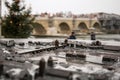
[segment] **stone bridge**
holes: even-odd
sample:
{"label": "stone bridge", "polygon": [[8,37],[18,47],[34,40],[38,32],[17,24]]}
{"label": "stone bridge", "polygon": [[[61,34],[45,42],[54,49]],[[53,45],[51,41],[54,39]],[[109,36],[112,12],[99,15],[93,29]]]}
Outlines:
{"label": "stone bridge", "polygon": [[50,35],[65,34],[69,34],[73,31],[75,31],[77,35],[78,34],[85,33],[85,34],[91,32],[89,31],[93,30],[97,32],[100,32],[101,28],[101,25],[99,21],[95,18],[92,19],[88,18],[66,18],[56,17],[52,18],[44,17],[38,17],[40,18],[36,18],[35,21],[33,32],[33,35]]}

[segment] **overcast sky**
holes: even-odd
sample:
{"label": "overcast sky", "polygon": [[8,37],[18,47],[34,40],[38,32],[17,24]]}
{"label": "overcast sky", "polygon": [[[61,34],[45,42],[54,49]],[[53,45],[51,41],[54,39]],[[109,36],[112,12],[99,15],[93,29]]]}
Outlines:
{"label": "overcast sky", "polygon": [[[42,12],[48,12],[52,13],[61,12],[61,11],[66,12],[70,11],[75,14],[90,13],[102,12],[113,13],[120,14],[120,0],[25,0],[25,4],[27,4],[27,6],[31,5],[32,9],[32,13],[35,14],[37,13],[38,14]],[[5,12],[5,7],[3,4],[2,10],[2,14],[6,13]]]}

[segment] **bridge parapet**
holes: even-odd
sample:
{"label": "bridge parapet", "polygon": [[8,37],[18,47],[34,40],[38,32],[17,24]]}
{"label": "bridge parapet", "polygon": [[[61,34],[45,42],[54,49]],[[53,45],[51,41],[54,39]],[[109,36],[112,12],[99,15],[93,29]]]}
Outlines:
{"label": "bridge parapet", "polygon": [[99,20],[96,18],[75,18],[75,20]]}
{"label": "bridge parapet", "polygon": [[46,17],[37,17],[36,16],[35,21],[38,20],[48,20],[50,18]]}

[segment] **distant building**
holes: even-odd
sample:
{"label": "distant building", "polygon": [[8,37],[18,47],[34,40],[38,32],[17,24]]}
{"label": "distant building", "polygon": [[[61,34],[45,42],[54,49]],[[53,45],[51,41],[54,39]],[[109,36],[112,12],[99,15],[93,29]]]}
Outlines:
{"label": "distant building", "polygon": [[120,33],[120,15],[114,14],[102,13],[98,13],[97,16],[98,20],[99,20],[104,31],[108,32],[109,33]]}

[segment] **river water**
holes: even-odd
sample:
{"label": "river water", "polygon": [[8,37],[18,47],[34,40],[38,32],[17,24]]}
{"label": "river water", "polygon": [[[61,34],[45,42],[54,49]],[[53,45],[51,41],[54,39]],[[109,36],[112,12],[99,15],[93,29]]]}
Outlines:
{"label": "river water", "polygon": [[[98,39],[107,40],[113,40],[120,41],[120,34],[108,34],[104,35],[96,35],[97,40]],[[90,35],[86,35],[88,36],[78,36],[78,38],[89,39],[90,39]]]}
{"label": "river water", "polygon": [[[120,34],[105,34],[103,35],[96,35],[96,39],[99,40],[111,40],[120,41]],[[39,38],[41,39],[45,38],[43,39],[64,39],[68,37],[69,36],[44,36],[40,37],[36,37],[39,39]],[[76,35],[77,39],[81,39],[85,40],[88,39],[86,40],[90,39],[90,35],[80,35],[82,36],[77,36]]]}

